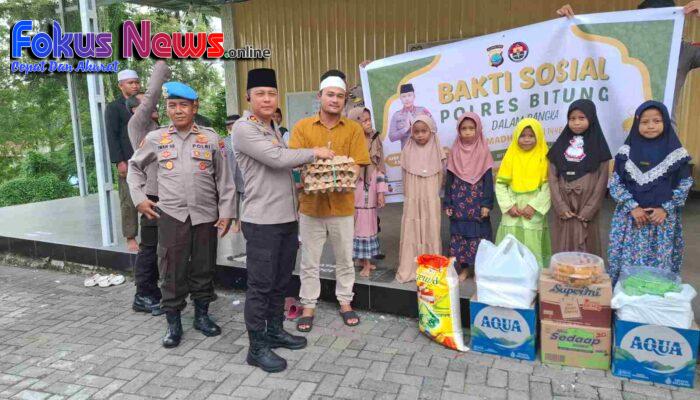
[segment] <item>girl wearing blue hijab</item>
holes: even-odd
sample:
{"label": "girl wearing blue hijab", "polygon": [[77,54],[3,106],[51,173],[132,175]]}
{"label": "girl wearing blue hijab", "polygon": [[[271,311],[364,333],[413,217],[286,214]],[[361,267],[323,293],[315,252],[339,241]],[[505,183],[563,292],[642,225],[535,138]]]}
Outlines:
{"label": "girl wearing blue hijab", "polygon": [[647,101],[636,110],[633,124],[627,139],[615,157],[615,166],[609,189],[611,196],[617,204],[612,222],[608,252],[608,271],[615,284],[623,267],[645,265],[666,269],[678,274],[681,266],[684,244],[682,235],[681,212],[693,183],[690,173],[690,157],[687,151],[681,144],[671,124],[669,113],[664,104],[654,101]]}

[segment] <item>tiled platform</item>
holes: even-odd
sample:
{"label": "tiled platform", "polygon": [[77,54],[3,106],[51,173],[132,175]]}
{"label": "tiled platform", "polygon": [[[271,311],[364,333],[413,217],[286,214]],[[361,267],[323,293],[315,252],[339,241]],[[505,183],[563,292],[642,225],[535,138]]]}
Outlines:
{"label": "tiled platform", "polygon": [[[121,271],[129,271],[133,265],[136,255],[128,252],[122,237],[115,247],[102,247],[100,236],[98,202],[96,195],[83,198],[77,197],[46,202],[0,208],[0,252],[8,251],[29,256],[42,257],[100,266]],[[387,259],[378,262],[378,267],[369,279],[357,276],[354,305],[358,308],[415,317],[417,313],[414,283],[400,284],[393,279],[398,257],[399,230],[402,209],[401,204],[391,204],[380,212],[381,224],[380,240]],[[684,213],[684,231],[687,244],[682,278],[700,290],[700,200],[689,200]],[[242,240],[229,234],[219,242],[217,265],[217,283],[225,288],[241,288],[245,286],[245,264],[228,260],[227,256],[242,253]],[[327,243],[322,262],[322,299],[334,301],[334,276],[332,251]],[[602,211],[603,246],[607,248],[607,231],[613,207],[612,201],[607,200]],[[470,280],[461,286],[462,308],[467,309],[467,300],[474,291],[474,282]],[[447,220],[443,218],[442,234],[444,248],[448,245],[449,231]],[[501,215],[496,210],[492,218],[495,230]],[[697,317],[700,312],[700,299],[696,298],[694,304]],[[119,204],[116,198],[113,204]],[[114,210],[118,217],[118,208]],[[464,311],[463,318],[468,316]]]}

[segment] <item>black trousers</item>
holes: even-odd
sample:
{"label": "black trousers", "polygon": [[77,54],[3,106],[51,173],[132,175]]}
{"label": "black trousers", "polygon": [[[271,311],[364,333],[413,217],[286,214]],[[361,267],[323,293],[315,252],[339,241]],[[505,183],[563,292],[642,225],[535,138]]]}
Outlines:
{"label": "black trousers", "polygon": [[[158,224],[156,219],[151,220],[142,215],[140,219],[140,240],[139,251],[136,258],[134,268],[134,277],[136,288],[136,294],[142,296],[148,296],[160,300],[162,296],[158,284],[159,277],[157,253],[158,235]],[[148,196],[151,201],[157,202],[158,198],[154,196]]]}
{"label": "black trousers", "polygon": [[266,321],[284,318],[284,305],[285,295],[295,266],[298,247],[298,222],[267,225],[242,222],[242,229],[246,242],[247,266],[247,287],[244,314],[246,328],[250,331],[261,331],[266,329]]}
{"label": "black trousers", "polygon": [[201,300],[207,302],[215,300],[216,296],[214,292],[213,279],[216,261],[217,241],[217,229],[214,225],[214,221],[196,225],[192,225],[189,216],[184,223],[162,212],[158,224],[158,258],[162,297],[160,307],[166,311],[180,311],[185,308],[187,295],[193,300]]}

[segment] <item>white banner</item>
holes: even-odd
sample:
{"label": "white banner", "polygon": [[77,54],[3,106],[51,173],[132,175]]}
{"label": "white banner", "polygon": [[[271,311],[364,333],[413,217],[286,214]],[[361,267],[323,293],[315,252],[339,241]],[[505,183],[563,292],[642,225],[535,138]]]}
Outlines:
{"label": "white banner", "polygon": [[399,163],[402,139],[410,135],[410,116],[427,110],[436,121],[441,142],[444,147],[451,147],[457,133],[456,120],[464,111],[473,111],[481,116],[485,135],[496,161],[500,160],[511,139],[513,129],[519,120],[526,117],[534,117],[543,124],[548,142],[553,142],[566,124],[568,104],[579,98],[589,98],[596,103],[600,122],[612,152],[616,152],[626,137],[636,108],[644,101],[652,99],[664,102],[671,109],[684,20],[681,7],[582,15],[571,19],[561,18],[519,28],[394,56],[372,62],[361,73],[365,103],[371,109],[375,128],[382,133],[391,192],[387,201],[402,201],[401,169]]}

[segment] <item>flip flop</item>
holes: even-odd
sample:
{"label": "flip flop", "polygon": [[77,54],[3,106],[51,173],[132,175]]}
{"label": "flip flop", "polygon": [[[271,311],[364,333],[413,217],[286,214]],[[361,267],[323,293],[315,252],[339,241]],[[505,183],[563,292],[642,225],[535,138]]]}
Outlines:
{"label": "flip flop", "polygon": [[[360,321],[360,319],[356,312],[353,310],[349,311],[345,311],[347,312],[339,311],[340,316],[343,320],[344,324],[347,326],[355,326],[359,325]],[[358,321],[355,323],[350,323],[348,322],[352,319],[356,319]]]}
{"label": "flip flop", "polygon": [[288,320],[294,320],[298,318],[302,313],[302,308],[294,304],[292,304],[287,311],[287,315],[286,316]]}
{"label": "flip flop", "polygon": [[101,275],[99,274],[95,274],[91,276],[86,278],[84,281],[84,286],[87,287],[93,287],[99,284],[98,283],[97,281],[101,278]]}
{"label": "flip flop", "polygon": [[[304,333],[312,331],[313,325],[314,316],[301,316],[297,321],[297,323],[296,327],[299,332],[304,332]],[[307,328],[302,328],[300,327],[304,325],[309,327]]]}

